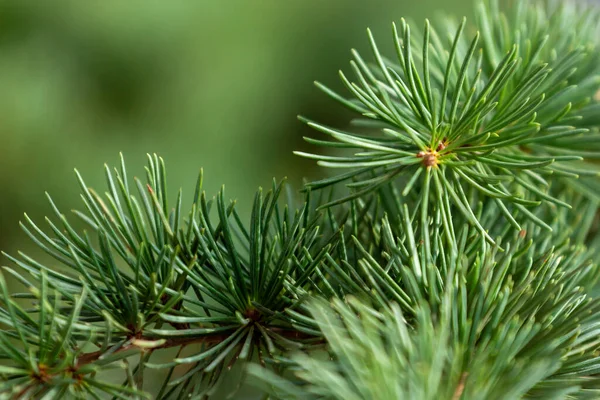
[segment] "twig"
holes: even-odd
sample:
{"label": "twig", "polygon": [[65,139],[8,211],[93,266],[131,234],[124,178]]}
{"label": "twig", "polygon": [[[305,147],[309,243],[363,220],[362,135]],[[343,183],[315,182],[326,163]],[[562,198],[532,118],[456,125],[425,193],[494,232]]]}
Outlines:
{"label": "twig", "polygon": [[[185,346],[198,343],[211,344],[216,344],[221,342],[228,338],[231,334],[217,334],[219,335],[204,336],[185,338],[166,338],[164,343],[150,349],[150,351],[181,346]],[[309,335],[293,330],[278,328],[271,328],[270,330],[288,339],[312,339],[318,337]],[[83,353],[77,360],[77,366],[80,367],[94,362],[100,359],[104,353],[104,351],[95,351],[93,352]],[[135,348],[144,349],[141,347],[137,347],[134,343],[130,343],[114,351],[112,354],[116,354]],[[150,340],[156,340],[159,338],[153,337],[145,337],[136,337],[136,339],[152,341]]]}

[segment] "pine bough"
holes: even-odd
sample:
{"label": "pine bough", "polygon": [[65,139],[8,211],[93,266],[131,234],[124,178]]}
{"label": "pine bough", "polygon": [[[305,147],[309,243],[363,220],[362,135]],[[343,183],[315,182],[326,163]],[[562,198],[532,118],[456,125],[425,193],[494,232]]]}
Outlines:
{"label": "pine bough", "polygon": [[[237,389],[219,386],[232,368],[241,372],[243,381],[262,387],[274,399],[551,399],[600,398],[600,244],[598,210],[600,199],[600,14],[596,9],[566,4],[556,7],[520,2],[513,5],[505,15],[494,2],[478,6],[475,27],[449,19],[415,32],[404,19],[393,27],[394,50],[385,57],[368,30],[372,56],[365,58],[353,51],[352,78],[339,72],[348,92],[340,95],[317,82],[319,88],[358,116],[346,128],[336,128],[300,118],[322,135],[306,141],[330,150],[300,155],[316,159],[321,166],[343,169],[341,173],[307,184],[298,197],[282,182],[274,182],[270,192],[256,192],[249,221],[244,221],[222,190],[212,199],[202,190],[202,172],[194,189],[190,209],[183,210],[183,191],[169,200],[163,159],[149,156],[146,180],[128,179],[124,161],[114,171],[106,167],[107,192],[101,194],[88,187],[78,174],[84,208],[67,217],[49,197],[52,214],[43,228],[26,216],[21,228],[53,261],[44,263],[25,254],[5,255],[10,262],[0,274],[0,397],[10,399],[111,398],[201,399],[235,394]],[[153,370],[162,370],[163,383],[153,385],[143,378]],[[110,382],[107,371],[122,369],[123,382]],[[22,292],[9,292],[6,277],[27,288]]]}

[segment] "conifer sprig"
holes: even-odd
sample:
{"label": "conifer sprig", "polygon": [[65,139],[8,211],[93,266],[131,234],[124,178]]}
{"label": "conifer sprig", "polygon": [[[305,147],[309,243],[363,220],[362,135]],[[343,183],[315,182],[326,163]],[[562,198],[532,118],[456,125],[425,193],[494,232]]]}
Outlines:
{"label": "conifer sprig", "polygon": [[[562,343],[552,342],[546,347],[534,346],[534,342],[539,326],[532,320],[507,324],[498,331],[504,340],[498,341],[492,339],[472,349],[466,349],[452,337],[452,319],[448,315],[453,304],[446,304],[443,315],[435,317],[425,304],[417,310],[415,322],[417,329],[409,324],[396,303],[383,310],[374,309],[349,297],[346,303],[335,299],[332,304],[314,303],[310,307],[312,314],[330,345],[331,358],[311,357],[298,352],[293,358],[296,366],[291,371],[295,376],[293,380],[287,380],[256,365],[251,365],[250,374],[261,382],[263,387],[279,399],[380,399],[403,398],[430,400],[482,399],[551,398],[596,398],[599,394],[598,382],[593,379],[579,379],[576,374],[560,373],[560,356]],[[596,366],[588,370],[593,375]]]}
{"label": "conifer sprig", "polygon": [[[143,388],[144,368],[167,368],[171,370],[157,398],[200,396],[214,391],[226,366],[258,356],[261,362],[284,349],[308,347],[323,344],[320,336],[296,323],[284,311],[300,305],[299,289],[313,287],[320,274],[317,268],[335,243],[335,235],[320,232],[313,204],[305,202],[295,209],[291,198],[283,205],[280,198],[286,184],[273,182],[273,189],[267,193],[257,192],[249,225],[244,224],[233,202],[226,202],[223,189],[215,199],[208,199],[202,188],[202,172],[199,176],[189,213],[182,211],[183,195],[180,190],[172,207],[168,200],[166,176],[163,159],[149,156],[146,184],[136,178],[130,189],[124,161],[113,174],[106,166],[107,191],[103,197],[87,186],[78,173],[85,211],[73,211],[74,215],[87,226],[83,231],[70,221],[48,196],[57,223],[47,218],[51,233],[47,233],[27,217],[22,227],[35,243],[62,266],[61,271],[21,253],[19,257],[7,256],[18,268],[4,270],[30,289],[30,293],[10,294],[3,284],[4,321],[10,328],[5,335],[20,338],[25,347],[35,346],[48,357],[45,347],[55,346],[53,352],[62,348],[52,343],[44,344],[48,335],[78,348],[61,357],[66,359],[53,366],[41,356],[35,362],[4,345],[4,358],[13,362],[2,371],[7,383],[5,390],[29,392],[41,364],[50,369],[71,368],[73,374],[83,379],[105,365],[125,359],[138,352],[141,358],[131,372],[133,380],[124,382],[123,393],[134,393]],[[52,372],[53,379],[43,379],[32,393],[61,393],[86,389],[82,380],[63,385],[59,372]],[[200,350],[165,363],[152,361],[152,352],[169,347],[185,347],[195,343],[203,344]],[[43,318],[38,324],[14,302],[15,298],[40,302],[32,309]],[[187,372],[176,379],[169,379],[178,365],[187,366]],[[110,393],[116,389],[103,384]]]}
{"label": "conifer sprig", "polygon": [[[597,176],[600,170],[593,164],[582,160],[598,158],[597,122],[593,116],[597,101],[592,99],[600,88],[598,53],[598,12],[576,13],[573,6],[564,5],[549,14],[550,24],[541,22],[546,16],[546,9],[526,6],[518,1],[515,14],[508,18],[498,10],[496,5],[480,7],[478,19],[481,31],[467,39],[465,19],[457,27],[447,22],[439,34],[427,21],[422,34],[415,34],[404,20],[393,28],[395,61],[385,58],[377,46],[372,33],[368,31],[374,62],[370,65],[354,50],[351,65],[357,81],[352,81],[341,71],[340,78],[353,97],[348,99],[317,83],[327,94],[361,116],[355,124],[368,130],[339,130],[302,118],[310,126],[330,137],[332,141],[306,138],[312,144],[355,151],[340,155],[298,154],[316,159],[320,165],[333,168],[350,168],[350,172],[310,183],[309,187],[315,189],[350,180],[351,194],[324,205],[329,206],[366,195],[390,182],[401,182],[400,188],[404,197],[414,193],[421,198],[421,207],[440,207],[445,197],[475,225],[479,224],[465,195],[473,189],[482,196],[496,199],[507,220],[519,230],[521,220],[528,219],[548,228],[530,209],[544,202],[564,207],[570,206],[559,199],[548,178],[567,177],[571,181],[580,176]],[[575,28],[556,30],[555,25],[564,26],[568,23]],[[588,151],[579,151],[578,143],[586,143]],[[587,194],[593,191],[575,185]],[[444,32],[454,32],[447,39]]]}
{"label": "conifer sprig", "polygon": [[327,304],[322,301],[313,302],[309,307],[315,328],[322,332],[329,346],[330,359],[297,353],[294,357],[289,372],[296,377],[288,381],[254,365],[250,373],[266,384],[278,398],[356,398],[477,399],[552,398],[560,393],[567,393],[574,398],[593,398],[600,394],[600,381],[597,376],[600,361],[595,352],[600,344],[596,334],[600,301],[591,294],[600,277],[598,267],[590,262],[589,253],[582,247],[573,247],[566,243],[557,248],[548,248],[546,244],[557,242],[543,240],[533,227],[535,243],[524,234],[518,234],[506,244],[505,253],[481,240],[465,226],[456,241],[447,241],[434,230],[431,238],[433,254],[424,258],[435,261],[426,268],[427,276],[423,275],[418,254],[422,252],[412,239],[418,235],[415,227],[405,226],[406,237],[397,240],[384,233],[391,230],[384,219],[381,228],[387,256],[383,264],[361,246],[362,253],[354,264],[342,260],[340,265],[327,268],[332,274],[331,282],[337,282],[346,289],[346,295]]}
{"label": "conifer sprig", "polygon": [[[59,292],[49,287],[49,278],[44,270],[40,275],[39,287],[32,286],[31,290],[39,305],[35,310],[25,309],[10,295],[4,277],[0,275],[1,300],[0,323],[13,329],[0,331],[0,375],[2,379],[0,386],[0,397],[19,399],[99,398],[106,394],[118,399],[138,398],[148,398],[147,394],[136,389],[131,368],[126,359],[137,351],[130,351],[112,354],[104,349],[102,359],[92,364],[81,364],[79,360],[87,345],[108,334],[100,327],[95,327],[85,322],[81,313],[89,293],[85,291],[73,298],[73,302],[64,300]],[[98,379],[96,375],[115,368],[123,369],[130,385],[119,385]]]}

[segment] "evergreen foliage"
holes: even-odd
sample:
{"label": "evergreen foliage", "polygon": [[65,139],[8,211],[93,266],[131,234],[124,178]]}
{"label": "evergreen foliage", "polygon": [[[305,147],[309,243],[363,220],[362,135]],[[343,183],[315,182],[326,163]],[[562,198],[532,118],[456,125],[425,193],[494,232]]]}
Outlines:
{"label": "evergreen foliage", "polygon": [[[415,33],[404,20],[393,27],[394,57],[385,57],[368,31],[374,62],[369,64],[355,51],[352,65],[356,83],[339,73],[352,98],[346,98],[317,83],[328,95],[358,114],[350,128],[338,129],[301,118],[326,137],[306,141],[335,150],[324,155],[300,153],[328,167],[350,170],[306,185],[301,196],[276,180],[270,192],[256,192],[249,221],[245,223],[223,189],[212,199],[203,192],[201,171],[188,210],[183,210],[184,192],[170,199],[163,159],[149,155],[146,180],[129,179],[123,159],[114,171],[106,167],[107,190],[103,195],[88,187],[78,173],[83,208],[67,217],[48,196],[52,215],[43,227],[26,216],[21,228],[53,261],[39,261],[25,254],[5,255],[10,262],[0,276],[0,399],[118,398],[199,399],[236,394],[237,388],[222,388],[231,368],[241,366],[245,380],[263,388],[268,397],[288,399],[567,399],[600,397],[600,320],[598,206],[600,199],[597,158],[600,154],[600,12],[571,4],[555,6],[517,2],[506,15],[493,3],[479,5],[475,28],[448,19]],[[149,393],[148,370],[162,370],[164,378],[155,393]],[[28,291],[9,292],[5,277],[16,278]],[[123,384],[110,383],[106,372],[123,369]]]}

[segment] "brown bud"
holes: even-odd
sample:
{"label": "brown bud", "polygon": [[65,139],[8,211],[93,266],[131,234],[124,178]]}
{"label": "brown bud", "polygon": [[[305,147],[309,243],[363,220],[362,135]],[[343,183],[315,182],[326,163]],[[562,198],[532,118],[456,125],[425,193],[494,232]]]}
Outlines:
{"label": "brown bud", "polygon": [[436,155],[431,153],[427,153],[423,158],[423,164],[427,167],[429,167],[437,165],[437,159]]}

